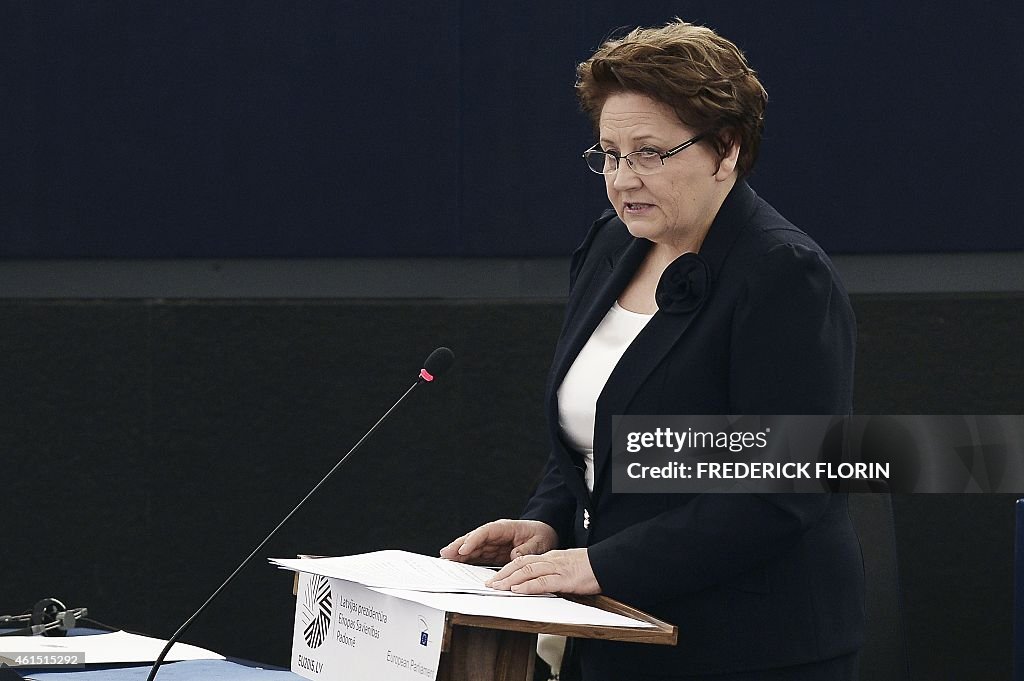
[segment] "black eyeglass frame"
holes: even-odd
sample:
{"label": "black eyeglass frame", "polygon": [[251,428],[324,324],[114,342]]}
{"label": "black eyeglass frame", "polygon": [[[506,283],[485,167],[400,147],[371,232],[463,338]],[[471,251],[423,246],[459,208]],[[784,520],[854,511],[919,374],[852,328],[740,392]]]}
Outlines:
{"label": "black eyeglass frame", "polygon": [[[636,167],[629,157],[643,153],[650,153],[650,151],[638,150],[625,155],[620,155],[599,149],[600,141],[582,153],[582,157],[587,163],[588,168],[596,174],[609,175],[618,171],[621,160],[625,159],[631,170],[641,175],[646,173],[636,171]],[[663,168],[666,159],[701,141],[711,133],[705,131],[662,153],[657,153]],[[597,171],[589,164],[588,155],[593,153],[600,154],[606,157],[610,157],[616,160],[615,168],[607,173]]]}

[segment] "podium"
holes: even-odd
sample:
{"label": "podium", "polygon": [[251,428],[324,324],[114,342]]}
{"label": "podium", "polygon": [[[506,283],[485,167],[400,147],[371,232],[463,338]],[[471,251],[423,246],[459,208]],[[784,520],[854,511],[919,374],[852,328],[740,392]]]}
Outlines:
{"label": "podium", "polygon": [[[643,627],[567,624],[537,620],[486,616],[448,611],[444,613],[436,675],[437,681],[532,681],[538,633],[659,645],[675,645],[678,637],[677,627],[604,595],[588,596],[571,595],[564,599],[643,622],[650,626]],[[350,678],[323,666],[308,656],[300,656],[293,650],[293,671],[309,678],[318,678],[327,681],[346,681]],[[297,602],[294,642],[301,641],[303,628],[308,635],[316,622],[300,622],[299,612],[304,612],[303,606]],[[378,637],[386,625],[382,624],[379,628],[360,625],[358,629]],[[329,607],[331,620],[341,621],[342,617],[333,611],[342,607],[340,600]],[[293,595],[299,595],[300,577],[307,577],[306,573],[295,573]],[[359,635],[350,631],[344,638],[354,642],[345,644],[355,647],[354,637]],[[420,678],[426,676],[423,666],[417,665]],[[368,613],[383,614],[371,607],[363,610]],[[393,678],[408,678],[395,670]],[[392,651],[388,645],[387,657],[391,661]],[[295,669],[297,659],[301,669]]]}

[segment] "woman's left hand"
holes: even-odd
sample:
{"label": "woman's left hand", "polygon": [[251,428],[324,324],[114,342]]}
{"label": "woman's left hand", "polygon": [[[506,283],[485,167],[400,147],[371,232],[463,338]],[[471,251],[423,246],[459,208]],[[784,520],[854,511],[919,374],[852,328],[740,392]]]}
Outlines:
{"label": "woman's left hand", "polygon": [[538,555],[522,555],[505,565],[486,585],[492,588],[526,594],[552,593],[597,594],[601,592],[601,588],[594,574],[585,547],[565,550],[554,550]]}

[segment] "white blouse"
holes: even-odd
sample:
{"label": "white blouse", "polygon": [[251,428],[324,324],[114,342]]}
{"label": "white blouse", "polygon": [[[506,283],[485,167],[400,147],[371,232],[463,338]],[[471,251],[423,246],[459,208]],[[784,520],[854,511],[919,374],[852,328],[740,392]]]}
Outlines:
{"label": "white blouse", "polygon": [[585,466],[585,480],[588,490],[593,491],[594,479],[594,435],[596,402],[614,368],[625,351],[654,315],[633,312],[622,308],[616,301],[595,330],[566,374],[557,392],[557,398],[560,426],[567,443],[583,455]]}

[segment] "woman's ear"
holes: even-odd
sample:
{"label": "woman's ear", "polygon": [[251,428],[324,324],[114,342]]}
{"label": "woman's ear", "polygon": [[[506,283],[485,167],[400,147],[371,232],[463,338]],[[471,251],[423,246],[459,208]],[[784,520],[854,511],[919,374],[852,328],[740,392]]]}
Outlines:
{"label": "woman's ear", "polygon": [[737,169],[740,150],[740,142],[737,135],[730,133],[728,135],[729,142],[726,153],[721,159],[715,174],[716,181],[724,181],[733,176]]}

